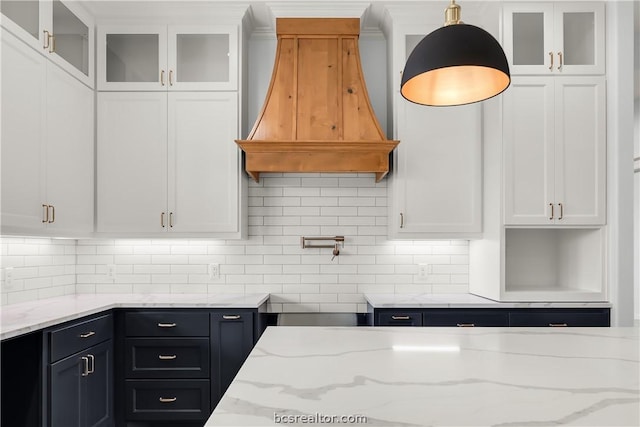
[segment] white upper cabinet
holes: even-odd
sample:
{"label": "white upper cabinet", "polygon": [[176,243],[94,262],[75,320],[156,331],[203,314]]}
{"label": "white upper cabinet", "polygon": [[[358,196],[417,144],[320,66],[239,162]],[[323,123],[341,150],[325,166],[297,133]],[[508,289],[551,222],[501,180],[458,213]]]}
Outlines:
{"label": "white upper cabinet", "polygon": [[503,44],[512,74],[541,74],[550,75],[605,74],[605,10],[603,2],[558,2],[554,3],[540,2],[507,3],[503,5]]}
{"label": "white upper cabinet", "polygon": [[94,173],[93,162],[94,144],[93,91],[15,37],[2,30],[2,200],[2,233],[13,234],[73,236],[85,236],[93,232],[93,193]]}
{"label": "white upper cabinet", "polygon": [[199,25],[179,26],[170,25],[142,26],[107,25],[98,27],[98,89],[103,91],[146,90],[162,91],[173,90],[197,90],[201,91],[216,90],[238,90],[238,27],[233,25],[197,26]]}
{"label": "white upper cabinet", "polygon": [[407,58],[417,43],[430,31],[442,25],[438,14],[438,21],[431,25],[404,24],[402,19],[394,21],[391,40],[393,57],[393,84],[392,91],[394,98],[394,138],[401,141],[394,153],[393,175],[389,177],[389,238],[396,239],[447,238],[478,238],[482,230],[482,105],[478,103],[464,106],[435,108],[418,105],[405,100],[399,93],[399,77]]}
{"label": "white upper cabinet", "polygon": [[79,2],[75,1],[49,0],[13,0],[3,0],[0,4],[2,15],[2,26],[57,64],[89,87],[93,87],[94,53],[94,39],[93,20]]}
{"label": "white upper cabinet", "polygon": [[510,89],[504,93],[504,221],[506,225],[602,225],[606,221],[606,113],[605,78],[601,76],[560,78],[514,77]]}
{"label": "white upper cabinet", "polygon": [[97,231],[129,236],[168,235],[204,235],[231,238],[241,236],[240,208],[242,192],[240,186],[240,153],[233,141],[238,136],[238,94],[234,92],[178,92],[174,93],[140,92],[100,92],[98,98]]}

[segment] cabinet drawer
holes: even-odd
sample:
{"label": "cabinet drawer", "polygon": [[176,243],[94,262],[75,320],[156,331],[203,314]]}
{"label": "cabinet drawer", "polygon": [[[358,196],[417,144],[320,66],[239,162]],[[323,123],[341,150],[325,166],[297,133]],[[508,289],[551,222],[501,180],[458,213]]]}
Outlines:
{"label": "cabinet drawer", "polygon": [[377,319],[377,326],[422,326],[422,312],[384,312],[378,314]]}
{"label": "cabinet drawer", "polygon": [[610,327],[609,311],[578,312],[572,311],[557,311],[537,312],[512,312],[509,316],[509,322],[511,327],[540,327],[557,326],[580,327]]}
{"label": "cabinet drawer", "polygon": [[131,420],[200,420],[205,419],[210,415],[209,403],[210,391],[209,380],[127,380],[125,385],[126,401],[126,419]]}
{"label": "cabinet drawer", "polygon": [[108,314],[103,316],[76,323],[50,331],[50,363],[54,362],[89,347],[112,338],[113,332],[113,324],[112,315]]}
{"label": "cabinet drawer", "polygon": [[126,336],[167,337],[192,336],[209,336],[209,314],[202,312],[159,311],[150,311],[148,312],[131,312],[125,314],[125,332]]}
{"label": "cabinet drawer", "polygon": [[210,370],[209,355],[209,338],[130,338],[125,340],[127,365],[126,376],[130,378],[208,378]]}
{"label": "cabinet drawer", "polygon": [[485,309],[477,310],[463,310],[447,309],[447,311],[426,311],[423,315],[423,326],[450,326],[469,327],[473,326],[480,327],[505,327],[509,326],[509,318],[507,312],[498,312]]}

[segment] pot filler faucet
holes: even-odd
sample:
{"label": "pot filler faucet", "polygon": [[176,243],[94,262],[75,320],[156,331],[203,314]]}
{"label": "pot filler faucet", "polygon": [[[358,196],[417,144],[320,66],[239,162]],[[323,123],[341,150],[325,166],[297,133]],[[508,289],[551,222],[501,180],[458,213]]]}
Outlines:
{"label": "pot filler faucet", "polygon": [[[307,237],[301,236],[301,246],[303,249],[310,248],[331,248],[333,249],[332,253],[333,255],[331,259],[333,261],[335,257],[340,255],[340,244],[344,249],[344,236],[322,237]],[[311,241],[334,241],[334,244],[313,244],[307,243]]]}

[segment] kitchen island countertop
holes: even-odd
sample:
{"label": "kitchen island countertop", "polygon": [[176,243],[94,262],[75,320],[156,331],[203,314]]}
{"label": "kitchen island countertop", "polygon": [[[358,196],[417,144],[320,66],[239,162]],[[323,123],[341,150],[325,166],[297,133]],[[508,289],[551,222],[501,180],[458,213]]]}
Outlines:
{"label": "kitchen island countertop", "polygon": [[458,294],[383,294],[365,293],[364,296],[369,305],[375,308],[608,308],[613,306],[608,302],[564,302],[560,301],[554,302],[501,302],[478,296],[471,294],[462,293]]}
{"label": "kitchen island countertop", "polygon": [[639,368],[640,328],[480,328],[268,327],[204,427],[296,424],[327,425],[330,419],[335,426],[341,423],[328,417],[350,417],[351,425],[384,426],[545,426],[560,425],[595,426],[640,426],[640,372]]}
{"label": "kitchen island countertop", "polygon": [[1,307],[0,325],[0,339],[4,340],[64,322],[115,308],[258,308],[268,300],[270,294],[264,293],[256,294],[85,294],[71,295],[16,304],[8,305]]}

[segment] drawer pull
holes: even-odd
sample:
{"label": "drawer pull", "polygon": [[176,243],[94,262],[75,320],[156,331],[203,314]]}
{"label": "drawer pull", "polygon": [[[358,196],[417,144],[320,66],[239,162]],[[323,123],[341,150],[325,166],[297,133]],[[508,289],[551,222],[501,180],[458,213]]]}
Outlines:
{"label": "drawer pull", "polygon": [[160,397],[159,400],[162,403],[171,403],[176,401],[177,399],[177,397],[167,398]]}
{"label": "drawer pull", "polygon": [[84,363],[84,368],[82,374],[81,372],[81,376],[88,376],[89,374],[89,361],[88,357],[81,357],[81,359]]}
{"label": "drawer pull", "polygon": [[160,360],[173,360],[177,358],[177,355],[160,355],[158,356]]}
{"label": "drawer pull", "polygon": [[88,338],[96,334],[96,332],[95,331],[92,331],[82,334],[79,335],[80,338]]}
{"label": "drawer pull", "polygon": [[475,324],[473,323],[459,323],[458,322],[457,327],[475,327]]}
{"label": "drawer pull", "polygon": [[391,319],[394,320],[409,320],[412,318],[409,316],[391,316]]}
{"label": "drawer pull", "polygon": [[239,315],[223,315],[223,319],[226,320],[237,320],[241,318],[241,316]]}
{"label": "drawer pull", "polygon": [[177,326],[177,324],[175,323],[158,323],[157,326],[161,328],[172,328]]}
{"label": "drawer pull", "polygon": [[549,323],[549,326],[552,327],[566,327],[569,325],[566,323]]}

